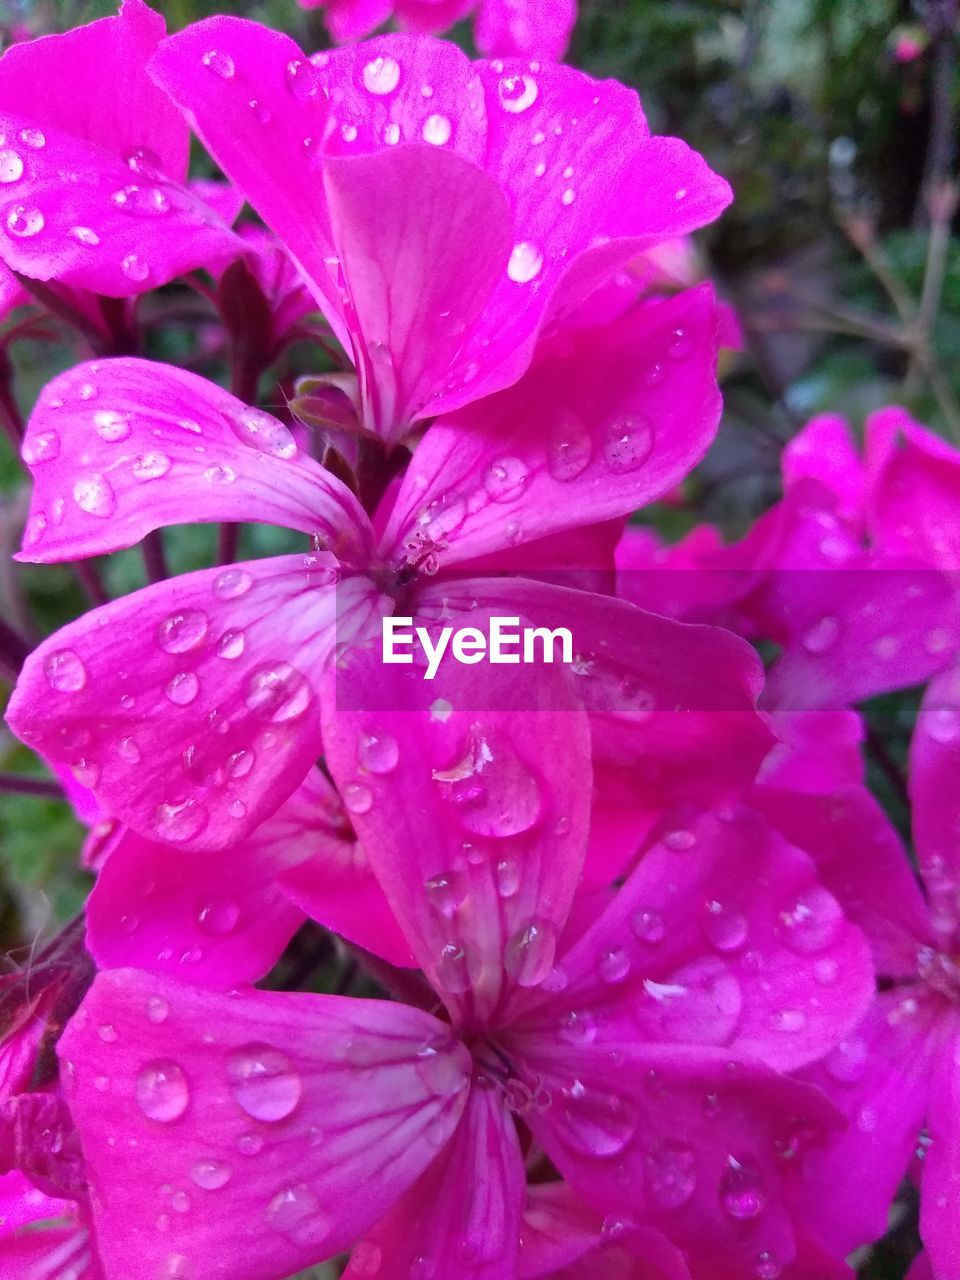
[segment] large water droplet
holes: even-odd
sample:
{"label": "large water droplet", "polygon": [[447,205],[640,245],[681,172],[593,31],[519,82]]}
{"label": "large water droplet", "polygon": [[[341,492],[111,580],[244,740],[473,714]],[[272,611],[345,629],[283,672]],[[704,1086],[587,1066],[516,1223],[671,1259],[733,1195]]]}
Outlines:
{"label": "large water droplet", "polygon": [[295,100],[301,103],[307,103],[323,98],[323,88],[320,72],[309,59],[297,59],[288,62],[285,71],[287,89]]}
{"label": "large water droplet", "polygon": [[507,268],[507,274],[510,280],[519,284],[524,284],[533,280],[541,271],[543,264],[543,257],[536,245],[527,241],[516,243],[511,253]]}
{"label": "large water droplet", "polygon": [[505,948],[504,963],[507,974],[523,987],[536,987],[547,977],[553,966],[558,938],[557,929],[552,922],[544,919],[530,921],[512,937]]}
{"label": "large water droplet", "polygon": [[298,718],[304,714],[313,699],[310,686],[301,674],[288,664],[281,662],[274,664],[266,664],[252,672],[247,679],[245,698],[246,706],[261,719],[271,723],[284,723]]}
{"label": "large water droplet", "polygon": [[570,482],[581,474],[589,464],[593,455],[593,443],[589,432],[579,417],[572,413],[565,413],[550,429],[547,442],[547,466],[552,477],[561,482]]}
{"label": "large water droplet", "polygon": [[253,579],[247,571],[239,568],[230,568],[223,571],[215,579],[213,585],[213,592],[218,600],[233,600],[241,597],[249,591],[253,584]]}
{"label": "large water droplet", "polygon": [[655,436],[653,425],[647,417],[637,414],[624,414],[607,427],[603,447],[603,455],[610,470],[616,474],[629,473],[641,467],[649,458],[653,449]]}
{"label": "large water droplet", "polygon": [[579,1046],[592,1044],[596,1039],[598,1032],[596,1020],[590,1012],[585,1010],[579,1011],[572,1010],[563,1016],[560,1023],[559,1032],[562,1039],[571,1044]]}
{"label": "large water droplet", "polygon": [[171,459],[163,453],[158,451],[149,451],[135,457],[132,466],[132,473],[135,479],[140,482],[145,482],[163,477],[171,468]]}
{"label": "large water droplet", "polygon": [[589,1088],[576,1079],[569,1089],[563,1091],[563,1117],[566,1124],[561,1135],[569,1145],[591,1156],[604,1158],[619,1154],[634,1136],[638,1118],[633,1106],[618,1096]]}
{"label": "large water droplet", "polygon": [[469,1082],[456,1055],[456,1041],[451,1035],[440,1035],[427,1040],[417,1052],[416,1071],[426,1087],[436,1096],[446,1098],[460,1092]]}
{"label": "large water droplet", "polygon": [[121,271],[127,278],[136,283],[143,283],[150,277],[150,265],[134,251],[123,257],[121,261]]}
{"label": "large water droplet", "polygon": [[170,1059],[158,1059],[146,1065],[138,1077],[135,1090],[137,1102],[141,1110],[149,1119],[163,1123],[173,1122],[183,1114],[189,1103],[189,1088],[182,1069]]}
{"label": "large water droplet", "polygon": [[159,646],[167,653],[180,654],[196,648],[202,644],[208,632],[209,619],[203,611],[195,609],[186,609],[181,612],[169,615],[158,627],[157,638]]}
{"label": "large water droplet", "polygon": [[59,456],[61,446],[60,435],[55,430],[46,430],[26,435],[21,448],[21,456],[28,465],[37,465],[53,460]]}
{"label": "large water droplet", "polygon": [[780,941],[790,949],[799,954],[813,954],[824,950],[833,944],[838,937],[844,922],[842,909],[834,897],[822,886],[814,885],[789,901],[779,914],[776,925],[776,934]]}
{"label": "large water droplet", "polygon": [[19,204],[10,209],[6,217],[5,226],[10,235],[23,239],[30,238],[40,233],[45,225],[45,218],[41,211],[34,206]]}
{"label": "large water droplet", "polygon": [[448,919],[452,918],[465,900],[467,892],[466,882],[462,874],[454,869],[441,873],[426,880],[424,886],[425,897],[431,908]]}
{"label": "large water droplet", "polygon": [[72,491],[72,497],[77,506],[86,513],[101,518],[108,518],[114,514],[117,505],[115,494],[108,480],[101,473],[88,473],[79,477],[74,484]]}
{"label": "large water droplet", "polygon": [[232,630],[224,633],[218,642],[216,651],[218,656],[227,660],[234,660],[242,656],[245,648],[245,636],[243,630]]}
{"label": "large water droplet", "polygon": [[499,896],[504,899],[509,899],[515,896],[519,890],[521,881],[521,865],[518,859],[513,857],[507,857],[499,860],[496,865],[496,883]]}
{"label": "large water droplet", "polygon": [[362,71],[362,80],[365,88],[370,92],[376,95],[385,95],[394,91],[398,86],[400,79],[400,67],[396,60],[387,56],[380,56],[365,64]]}
{"label": "large water droplet", "polygon": [[840,1042],[826,1057],[825,1066],[830,1075],[840,1083],[855,1085],[864,1075],[869,1058],[868,1046],[862,1038],[854,1036]]}
{"label": "large water droplet", "polygon": [[233,60],[228,53],[217,50],[210,50],[202,55],[201,63],[220,78],[226,80],[233,78],[236,68]]}
{"label": "large water droplet", "polygon": [[39,150],[43,149],[46,144],[45,134],[40,129],[31,127],[24,127],[19,132],[18,137],[21,142],[32,149]]}
{"label": "large water droplet", "polygon": [[194,838],[205,826],[209,816],[206,809],[191,798],[181,802],[161,804],[155,810],[153,816],[153,827],[161,841],[173,843],[184,843]]}
{"label": "large water droplet", "polygon": [[529,477],[528,469],[522,461],[514,457],[504,457],[491,465],[484,478],[484,488],[494,502],[509,502],[518,497],[526,487]]}
{"label": "large water droplet", "polygon": [[697,1159],[693,1148],[682,1142],[670,1139],[660,1139],[646,1155],[644,1162],[644,1178],[649,1195],[658,1207],[668,1210],[677,1209],[689,1201],[696,1187],[697,1179]]}
{"label": "large water droplet", "polygon": [[168,683],[165,689],[165,695],[170,702],[179,706],[187,706],[195,700],[199,692],[199,680],[193,672],[178,672]]}
{"label": "large water droplet", "polygon": [[538,88],[536,82],[530,75],[516,75],[502,78],[498,85],[498,95],[500,103],[504,110],[512,114],[517,114],[524,111],[534,104],[538,96]]}
{"label": "large water droplet", "polygon": [[442,146],[448,142],[452,133],[452,126],[450,121],[446,116],[439,114],[432,114],[425,120],[422,129],[422,136],[425,141],[435,146]]}
{"label": "large water droplet", "polygon": [[735,906],[715,900],[710,900],[705,904],[704,915],[704,932],[710,945],[720,952],[732,952],[743,946],[747,940],[749,928],[746,916]]}
{"label": "large water droplet", "polygon": [[477,835],[504,837],[519,834],[532,828],[539,819],[542,801],[540,783],[516,753],[506,736],[474,724],[463,756],[450,769],[434,771],[433,776],[445,799],[457,809],[459,819],[466,829]]}
{"label": "large water droplet", "polygon": [[318,1198],[304,1183],[283,1189],[269,1203],[267,1213],[269,1224],[277,1231],[303,1246],[320,1246],[330,1233],[332,1222],[321,1208]]}
{"label": "large water droplet", "polygon": [[81,659],[72,650],[59,650],[48,655],[44,661],[44,672],[51,687],[59,692],[76,692],[84,688],[87,682],[87,674]]}
{"label": "large water droplet", "polygon": [[118,442],[128,438],[131,432],[130,420],[128,415],[112,410],[99,410],[93,414],[93,425],[98,435],[104,440],[110,443]]}
{"label": "large water droplet", "polygon": [[614,947],[602,953],[598,965],[600,975],[603,981],[609,984],[616,984],[624,981],[630,972],[631,964],[629,954],[622,947]]}
{"label": "large water droplet", "polygon": [[438,960],[437,971],[439,984],[444,991],[453,994],[461,994],[470,989],[473,981],[473,966],[471,954],[467,946],[460,941],[452,940],[442,946]]}
{"label": "large water droplet", "polygon": [[0,149],[0,184],[8,184],[16,182],[22,177],[24,170],[23,160],[18,153],[10,149]]}
{"label": "large water droplet", "polygon": [[370,773],[381,775],[391,773],[396,767],[399,760],[399,745],[391,735],[382,732],[361,734],[358,752],[358,757],[361,767]]}
{"label": "large water droplet", "polygon": [[227,1184],[232,1175],[232,1168],[223,1161],[211,1158],[197,1161],[191,1171],[191,1178],[198,1187],[208,1191],[218,1190]]}
{"label": "large water droplet", "polygon": [[111,196],[112,203],[126,213],[141,217],[153,217],[166,214],[170,209],[170,202],[165,192],[158,186],[142,186],[138,184],[130,184],[113,192]]}
{"label": "large water droplet", "polygon": [[271,456],[284,459],[292,459],[297,453],[297,445],[289,429],[280,421],[264,411],[250,407],[245,407],[230,418],[235,434],[245,443]]}
{"label": "large water droplet", "polygon": [[749,1220],[759,1216],[766,1204],[766,1191],[760,1170],[747,1158],[739,1159],[729,1156],[719,1186],[721,1202],[726,1212],[735,1220]]}
{"label": "large water droplet", "polygon": [[652,908],[644,908],[637,911],[632,917],[630,922],[632,931],[639,940],[650,945],[655,945],[662,941],[665,936],[666,930],[664,919],[658,911]]}
{"label": "large water droplet", "polygon": [[197,914],[198,929],[211,936],[226,936],[234,931],[238,923],[240,915],[240,909],[236,903],[228,899],[218,899],[202,905]]}
{"label": "large water droplet", "polygon": [[89,227],[82,225],[71,226],[69,233],[73,239],[82,244],[87,246],[94,247],[100,244],[100,237],[96,231]]}
{"label": "large water droplet", "polygon": [[291,1115],[299,1103],[302,1093],[302,1081],[288,1057],[280,1051],[267,1045],[252,1044],[232,1052],[227,1063],[227,1076],[233,1097],[245,1113],[255,1119],[266,1122],[279,1122]]}

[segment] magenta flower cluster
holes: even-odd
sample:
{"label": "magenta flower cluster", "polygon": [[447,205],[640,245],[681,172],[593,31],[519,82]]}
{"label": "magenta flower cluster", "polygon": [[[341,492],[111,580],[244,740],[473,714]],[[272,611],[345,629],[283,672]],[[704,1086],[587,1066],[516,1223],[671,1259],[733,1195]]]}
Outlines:
{"label": "magenta flower cluster", "polygon": [[[345,1253],[349,1280],[842,1280],[852,1251],[881,1237],[903,1179],[919,1187],[924,1252],[911,1276],[960,1280],[960,690],[957,676],[960,455],[894,407],[870,419],[862,457],[843,420],[813,420],[783,454],[783,498],[734,545],[706,526],[671,547],[627,518],[675,490],[708,450],[719,423],[718,349],[738,342],[734,317],[692,273],[687,235],[720,216],[731,190],[682,140],[652,135],[635,92],[545,60],[565,48],[572,5],[483,2],[480,47],[519,57],[475,62],[431,35],[475,6],[426,0],[325,5],[334,33],[351,39],[396,14],[409,29],[309,57],[282,33],[224,16],[172,35],[142,0],[125,0],[117,17],[8,49],[0,64],[0,296],[7,311],[32,295],[83,328],[97,354],[49,381],[35,402],[20,449],[33,484],[19,560],[43,565],[114,553],[187,523],[276,525],[302,536],[302,550],[175,575],[90,610],[28,654],[6,711],[9,728],[56,772],[90,830],[83,863],[96,877],[83,913],[0,992],[0,1273],[35,1280],[278,1280]],[[142,296],[197,272],[242,285],[247,305],[225,314],[241,372],[232,390],[133,352]],[[382,619],[396,614],[430,630],[507,616],[574,636],[572,663],[392,667],[381,662]],[[920,878],[864,778],[862,699],[925,684],[910,753],[910,802]],[[259,987],[308,918],[338,937],[383,994],[370,998]],[[345,366],[257,406],[257,374],[319,314]],[[191,182],[186,171],[191,128],[227,181]],[[233,226],[245,203],[261,221]]]}

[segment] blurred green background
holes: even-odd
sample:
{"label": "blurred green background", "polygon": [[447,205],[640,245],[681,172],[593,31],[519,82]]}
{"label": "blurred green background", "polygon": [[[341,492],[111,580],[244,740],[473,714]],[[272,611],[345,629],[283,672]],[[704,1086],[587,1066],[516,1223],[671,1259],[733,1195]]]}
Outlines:
{"label": "blurred green background", "polygon": [[[812,414],[829,409],[847,415],[857,429],[871,408],[898,401],[947,437],[960,438],[960,251],[955,210],[956,118],[960,104],[956,0],[583,0],[569,61],[597,76],[613,76],[639,88],[654,131],[680,134],[733,183],[737,203],[700,241],[706,270],[738,310],[747,347],[725,367],[725,415],[717,445],[686,487],[686,507],[657,507],[643,516],[674,537],[704,518],[719,522],[733,538],[776,496],[782,443]],[[87,882],[75,869],[81,829],[57,800],[0,793],[0,946],[23,958],[39,935],[80,908]],[[26,499],[22,472],[0,438],[0,614],[41,636],[85,607],[84,597],[68,569],[23,569],[8,560],[19,541]],[[285,29],[310,51],[327,43],[319,12],[305,13],[291,0],[218,3],[214,0],[170,0],[160,6],[171,30],[218,11],[239,14]],[[910,695],[880,700],[867,711],[884,755],[871,761],[872,778],[902,829],[905,815],[896,779],[916,704]],[[114,11],[98,0],[0,0],[0,36],[22,24],[34,33],[63,29]],[[42,382],[76,357],[66,345],[17,343],[17,393],[25,413]],[[887,1240],[863,1261],[864,1277],[902,1277],[916,1245],[912,1214],[903,1209]],[[171,566],[179,570],[210,562],[212,531],[183,528],[166,537]],[[143,582],[140,557],[131,551],[100,567],[109,593],[120,594]],[[33,772],[38,767],[0,726],[0,771]],[[283,549],[285,534],[264,528],[245,531],[244,553],[267,554]],[[149,351],[178,361],[196,350],[182,334],[160,332]],[[299,349],[291,373],[317,369],[316,354]],[[472,52],[469,23],[452,35]],[[202,371],[226,374],[215,353]]]}

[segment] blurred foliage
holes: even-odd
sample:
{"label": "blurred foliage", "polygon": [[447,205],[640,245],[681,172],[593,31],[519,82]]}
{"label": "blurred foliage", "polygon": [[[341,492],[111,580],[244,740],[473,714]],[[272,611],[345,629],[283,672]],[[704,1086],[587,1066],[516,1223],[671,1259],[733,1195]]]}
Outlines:
{"label": "blurred foliage", "polygon": [[[932,178],[930,137],[955,118],[960,98],[955,51],[929,40],[924,27],[943,0],[583,0],[570,60],[595,75],[615,77],[639,88],[653,130],[681,135],[733,183],[737,202],[702,239],[710,273],[738,310],[748,343],[725,377],[726,410],[717,446],[686,487],[687,506],[655,508],[643,515],[673,539],[701,520],[714,520],[735,538],[777,494],[781,445],[808,416],[827,409],[846,414],[858,428],[868,411],[891,400],[906,403],[920,418],[947,435],[960,393],[960,243],[947,229],[941,289],[922,318],[929,330],[925,364],[909,344],[913,330],[877,269],[878,261],[915,308],[929,283],[932,254],[925,181]],[[81,831],[63,804],[43,797],[0,795],[0,927],[3,943],[25,955],[49,921],[64,920],[79,908],[88,879],[75,866]],[[10,566],[27,502],[19,466],[0,438],[0,606],[4,615],[34,637],[43,635],[87,606],[83,591],[71,569]],[[902,773],[917,700],[913,693],[870,704],[869,777],[907,839]],[[309,50],[328,43],[319,12],[302,12],[293,0],[166,0],[160,7],[171,29],[224,10],[284,29]],[[67,28],[114,11],[108,0],[2,0],[0,23],[23,23],[34,33]],[[147,352],[227,381],[225,351],[205,349],[195,329],[159,326],[151,329]],[[17,394],[26,413],[44,381],[78,357],[65,342],[17,344]],[[902,1276],[916,1247],[915,1216],[908,1213],[884,1245],[872,1251],[860,1274],[875,1280]],[[210,563],[215,531],[190,526],[166,534],[166,558],[177,572]],[[144,584],[142,556],[134,549],[97,565],[110,596]],[[261,384],[263,404],[281,404],[280,379],[318,368],[317,353],[300,349]],[[284,531],[248,527],[243,533],[242,555],[273,554],[298,544]],[[0,771],[36,773],[38,764],[0,726]],[[920,53],[910,61],[897,61],[894,42],[904,23],[920,35]],[[156,305],[176,307],[198,299],[175,288],[161,291]],[[334,1267],[311,1270],[302,1280],[331,1280]],[[471,52],[469,23],[453,34]],[[940,369],[943,384],[935,395],[929,369]]]}

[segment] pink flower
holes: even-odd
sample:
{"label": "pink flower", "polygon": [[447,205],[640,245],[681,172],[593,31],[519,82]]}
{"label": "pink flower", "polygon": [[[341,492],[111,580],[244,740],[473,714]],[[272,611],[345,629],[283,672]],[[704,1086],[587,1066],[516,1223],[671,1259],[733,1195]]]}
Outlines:
{"label": "pink flower", "polygon": [[103,1280],[99,1264],[91,1249],[88,1229],[74,1202],[47,1196],[19,1172],[0,1175],[0,1262],[5,1274],[18,1280],[62,1280],[70,1275],[79,1280]]}
{"label": "pink flower", "polygon": [[194,268],[216,264],[236,256],[241,246],[224,222],[186,186],[189,132],[181,114],[146,75],[146,65],[165,32],[164,20],[139,0],[124,0],[117,15],[65,33],[11,46],[0,59],[0,133],[4,140],[0,155],[0,256],[9,268],[35,280],[118,298],[132,297]]}
{"label": "pink flower", "polygon": [[328,26],[335,40],[342,43],[369,35],[393,15],[405,27],[418,32],[436,34],[449,29],[453,24],[477,8],[475,39],[480,52],[491,57],[521,57],[559,61],[566,51],[576,19],[577,0],[479,0],[434,0],[298,0],[303,8],[324,8]]}
{"label": "pink flower", "polygon": [[[59,1044],[66,1090],[83,1139],[94,1198],[97,1239],[107,1277],[124,1276],[132,1257],[146,1270],[268,1280],[355,1245],[348,1276],[363,1276],[382,1258],[403,1274],[420,1258],[467,1277],[513,1275],[526,1183],[516,1113],[576,1194],[625,1231],[653,1226],[690,1253],[749,1276],[761,1261],[787,1265],[795,1249],[790,1207],[798,1164],[776,1153],[786,1143],[794,1155],[833,1122],[818,1093],[777,1074],[818,1059],[850,1031],[871,996],[872,971],[864,941],[816,881],[811,861],[745,812],[663,832],[606,908],[566,930],[586,847],[590,800],[590,731],[584,711],[568,710],[560,671],[539,672],[536,713],[458,711],[430,716],[429,699],[454,693],[447,681],[402,712],[333,711],[325,725],[327,761],[390,905],[450,1021],[398,1003],[279,993],[216,994],[138,970],[101,974]],[[796,938],[779,923],[781,911],[797,899],[816,903],[816,935]],[[704,932],[703,902],[723,903],[729,914]],[[526,705],[527,672],[510,677],[513,705]],[[377,675],[361,665],[353,674],[355,689]],[[827,985],[815,977],[827,962],[838,976]]]}
{"label": "pink flower", "polygon": [[[960,973],[956,960],[960,938],[960,871],[954,779],[960,754],[960,681],[955,670],[933,679],[925,694],[911,748],[910,777],[914,837],[925,896],[891,825],[863,787],[854,783],[819,800],[771,788],[758,802],[789,840],[813,854],[824,882],[868,934],[882,988],[864,1021],[808,1077],[826,1089],[848,1117],[848,1130],[813,1158],[805,1195],[807,1214],[831,1249],[844,1253],[884,1233],[891,1202],[916,1153],[922,1193],[921,1231],[937,1280],[951,1280],[959,1274],[960,1247],[953,1192],[958,1176],[957,1084],[960,1055]],[[851,1168],[859,1170],[856,1191],[848,1179]]]}
{"label": "pink flower", "polygon": [[[283,423],[184,371],[130,359],[80,366],[48,385],[31,418],[23,450],[37,480],[23,557],[50,561],[118,549],[169,521],[255,519],[299,530],[330,550],[203,571],[167,581],[88,614],[38,648],[28,661],[7,713],[10,725],[49,760],[71,766],[111,814],[153,840],[214,848],[233,844],[270,815],[303,780],[320,751],[320,692],[330,659],[359,643],[379,643],[380,619],[400,603],[432,626],[479,608],[570,627],[597,680],[572,679],[571,700],[590,704],[620,765],[652,754],[682,780],[696,751],[724,759],[735,776],[749,778],[769,746],[769,734],[751,709],[759,690],[756,661],[746,646],[718,632],[680,627],[606,597],[587,596],[555,583],[487,576],[486,568],[537,569],[543,540],[615,519],[674,485],[705,449],[717,422],[713,302],[708,289],[629,310],[617,323],[545,342],[530,372],[512,390],[431,426],[406,473],[371,522],[347,486],[313,462]],[[457,567],[463,580],[430,580],[436,565]],[[715,678],[706,689],[697,670],[708,660]]]}
{"label": "pink flower", "polygon": [[413,423],[452,411],[516,383],[530,365],[538,341],[555,333],[575,308],[640,251],[713,220],[730,199],[729,187],[678,139],[651,137],[635,93],[611,82],[599,83],[566,67],[470,63],[456,48],[425,38],[391,36],[308,60],[287,37],[237,19],[213,18],[164,42],[151,64],[152,74],[188,114],[215,158],[297,261],[332,329],[356,362],[363,425],[393,443],[409,434]]}

